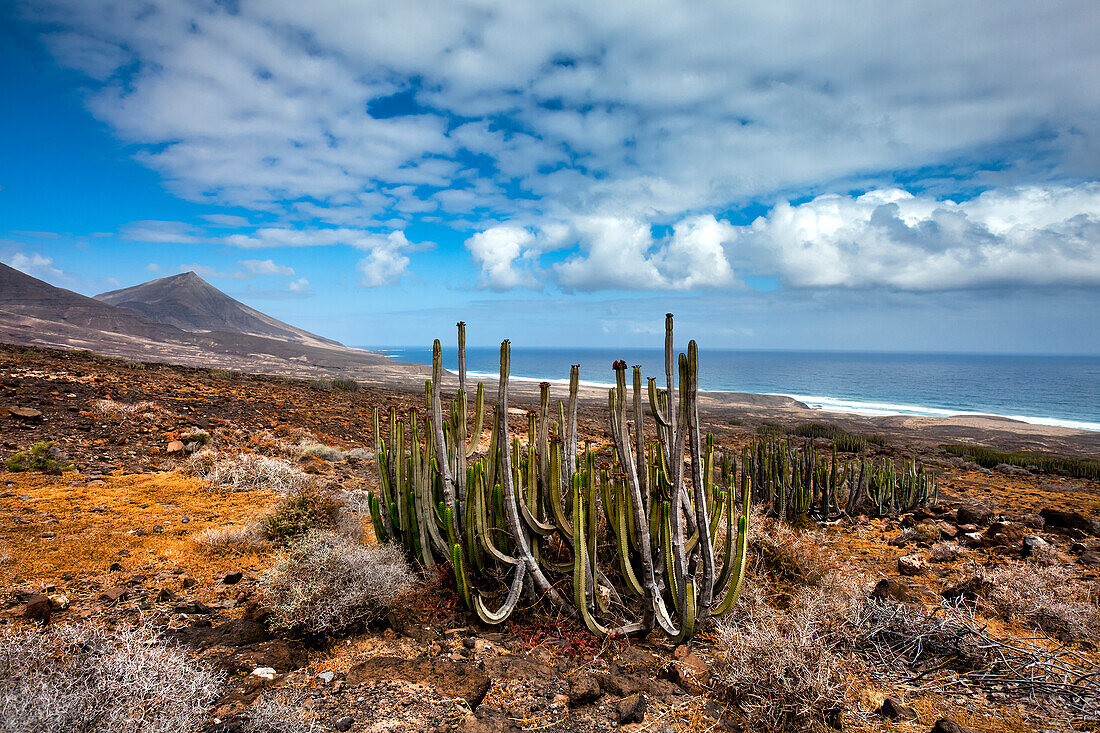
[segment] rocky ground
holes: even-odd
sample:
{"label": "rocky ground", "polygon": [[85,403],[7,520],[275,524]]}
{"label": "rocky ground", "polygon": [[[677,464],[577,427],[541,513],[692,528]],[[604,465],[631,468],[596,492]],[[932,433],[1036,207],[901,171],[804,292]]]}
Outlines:
{"label": "rocky ground", "polygon": [[[276,455],[279,447],[308,440],[346,450],[371,447],[371,410],[423,408],[423,394],[368,387],[355,392],[333,390],[331,384],[110,360],[82,353],[0,348],[0,459],[42,440],[53,440],[74,466],[60,475],[0,472],[0,623],[12,627],[85,621],[102,625],[143,622],[230,674],[227,692],[211,711],[208,731],[238,731],[257,701],[280,700],[322,730],[383,731],[745,730],[735,699],[717,671],[725,651],[717,633],[705,631],[691,647],[672,647],[656,634],[651,640],[600,642],[567,618],[528,608],[499,629],[479,626],[463,608],[446,578],[430,579],[380,625],[327,641],[282,635],[270,630],[261,581],[278,556],[271,548],[212,554],[193,538],[207,529],[239,525],[263,513],[279,496],[269,488],[227,493],[208,486],[189,467],[199,447]],[[813,541],[822,562],[843,568],[863,589],[923,608],[935,608],[944,596],[964,599],[986,580],[982,569],[1009,567],[1027,553],[1042,552],[1055,563],[1067,588],[1082,589],[1100,580],[1100,482],[1012,470],[991,471],[922,447],[918,457],[940,477],[941,501],[935,507],[902,517],[845,521],[814,531]],[[957,684],[941,673],[906,680],[863,660],[850,667],[844,709],[833,723],[851,730],[1005,730],[1069,730],[1069,717],[1046,714],[1008,694]],[[373,461],[346,453],[336,461],[308,455],[296,463],[319,483],[352,496],[375,485]],[[1042,635],[1042,646],[1066,645],[1095,664],[1095,635],[1073,630]],[[989,632],[1012,638],[1036,638],[1027,617],[979,616]],[[733,448],[751,439],[754,425],[724,421],[719,432],[720,447]],[[600,442],[606,431],[596,404],[582,409],[581,434]],[[874,450],[900,457],[911,453],[888,446]],[[943,559],[942,542],[959,549]],[[524,429],[521,400],[515,429]],[[1096,723],[1078,719],[1076,730]]]}

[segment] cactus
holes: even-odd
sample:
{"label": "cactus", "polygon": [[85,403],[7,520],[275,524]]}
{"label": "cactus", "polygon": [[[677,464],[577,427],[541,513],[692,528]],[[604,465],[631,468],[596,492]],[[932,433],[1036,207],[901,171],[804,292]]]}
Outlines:
{"label": "cactus", "polygon": [[[551,421],[551,384],[540,384],[539,410],[528,414],[527,442],[512,434],[508,421],[510,343],[502,342],[497,402],[490,422],[489,452],[479,455],[478,446],[484,418],[484,388],[478,384],[472,434],[466,395],[465,324],[458,323],[459,381],[457,395],[445,405],[442,394],[442,349],[438,340],[433,346],[433,375],[425,386],[426,421],[412,409],[407,426],[391,408],[386,442],[377,410],[374,417],[379,489],[367,498],[377,539],[401,544],[409,555],[427,569],[442,563],[452,570],[460,598],[486,624],[500,624],[512,614],[523,597],[574,613],[592,633],[612,637],[647,633],[658,626],[676,642],[689,640],[711,615],[727,614],[735,605],[745,575],[748,523],[754,483],[742,470],[739,503],[736,460],[716,452],[713,436],[701,436],[697,409],[698,355],[694,341],[678,359],[673,351],[672,315],[666,317],[666,390],[649,379],[649,402],[656,419],[657,443],[645,444],[641,367],[634,367],[628,396],[625,361],[613,364],[616,386],[609,391],[608,412],[613,448],[612,463],[601,466],[591,443],[577,450],[578,364],[571,367],[568,399],[558,401],[556,421]],[[558,587],[571,579],[572,594],[563,594]]]}

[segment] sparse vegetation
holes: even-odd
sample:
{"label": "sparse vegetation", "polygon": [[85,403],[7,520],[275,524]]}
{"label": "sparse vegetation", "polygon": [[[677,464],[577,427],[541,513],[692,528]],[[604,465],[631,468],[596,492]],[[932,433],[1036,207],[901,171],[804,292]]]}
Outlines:
{"label": "sparse vegetation", "polygon": [[99,412],[115,419],[120,419],[137,415],[146,415],[164,411],[158,403],[151,401],[142,401],[137,403],[127,404],[108,399],[99,399],[92,403],[93,408]]}
{"label": "sparse vegetation", "polygon": [[241,729],[241,733],[311,733],[319,730],[315,717],[302,707],[300,697],[286,690],[266,692],[250,706],[247,713],[247,720]]}
{"label": "sparse vegetation", "polygon": [[185,443],[196,443],[201,446],[203,446],[209,443],[211,439],[210,433],[204,430],[198,429],[181,436],[181,441]]}
{"label": "sparse vegetation", "polygon": [[416,578],[399,546],[387,544],[365,546],[332,532],[314,531],[292,545],[287,554],[265,581],[274,614],[274,625],[285,629],[319,635],[335,634],[376,620],[390,611],[399,597],[414,587]]}
{"label": "sparse vegetation", "polygon": [[349,378],[332,379],[332,387],[337,390],[349,392],[357,392],[360,390],[360,386],[358,382]]}
{"label": "sparse vegetation", "polygon": [[238,491],[264,489],[277,491],[285,494],[306,489],[314,485],[315,481],[310,475],[283,460],[244,453],[226,454],[211,450],[203,450],[193,455],[188,464],[191,472],[196,476],[209,482],[214,487],[229,491]]}
{"label": "sparse vegetation", "polygon": [[1100,590],[1095,583],[1077,580],[1069,567],[1058,565],[1046,566],[1034,563],[1011,561],[1002,565],[981,570],[982,591],[978,604],[986,611],[1005,619],[1012,619],[1054,635],[1066,634],[1073,638],[1090,638],[1100,632]]}
{"label": "sparse vegetation", "polygon": [[782,523],[772,523],[750,539],[756,568],[752,584],[753,592],[744,594],[734,613],[717,625],[721,651],[714,666],[716,687],[731,701],[746,730],[824,730],[839,726],[849,684],[841,650],[848,644],[848,623],[859,595],[859,575],[838,565],[812,535],[796,532]]}
{"label": "sparse vegetation", "polygon": [[232,525],[217,527],[212,527],[192,535],[192,539],[205,550],[213,554],[243,554],[261,549],[265,546],[266,542],[258,522],[251,522],[243,525]]}
{"label": "sparse vegetation", "polygon": [[298,457],[305,457],[310,456],[331,462],[342,462],[346,456],[345,451],[337,447],[323,444],[311,441],[306,442],[302,442],[297,448]]}
{"label": "sparse vegetation", "polygon": [[286,545],[314,530],[335,528],[339,518],[341,503],[329,492],[316,488],[306,488],[284,496],[260,521],[260,531],[263,537],[277,545]]}
{"label": "sparse vegetation", "polygon": [[92,733],[96,731],[134,731],[138,733],[180,733],[199,729],[221,687],[222,677],[203,663],[190,660],[183,652],[160,643],[148,628],[108,631],[87,625],[64,625],[45,630],[8,631],[0,635],[0,727],[7,733],[42,733],[46,731],[71,731],[75,733]]}
{"label": "sparse vegetation", "polygon": [[1025,451],[1009,452],[982,446],[970,445],[945,445],[941,447],[950,454],[978,464],[983,467],[991,469],[1003,464],[1044,472],[1078,478],[1100,479],[1100,459],[1071,456],[1035,451]]}
{"label": "sparse vegetation", "polygon": [[14,454],[5,461],[6,469],[13,472],[40,472],[49,475],[60,475],[65,471],[73,470],[73,464],[57,447],[54,441],[40,441],[31,446],[28,450],[18,452]]}

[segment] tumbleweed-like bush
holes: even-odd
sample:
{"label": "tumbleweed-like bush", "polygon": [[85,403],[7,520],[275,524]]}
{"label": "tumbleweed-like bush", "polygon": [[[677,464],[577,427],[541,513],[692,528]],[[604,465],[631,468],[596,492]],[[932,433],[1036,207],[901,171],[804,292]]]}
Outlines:
{"label": "tumbleweed-like bush", "polygon": [[203,663],[191,660],[181,651],[159,642],[149,628],[109,631],[86,625],[65,625],[44,631],[10,631],[0,635],[0,728],[7,733],[134,731],[138,733],[183,733],[199,729],[221,687],[222,677]]}
{"label": "tumbleweed-like bush", "polygon": [[273,625],[284,629],[318,635],[331,635],[376,620],[392,610],[397,599],[416,584],[416,577],[400,547],[388,544],[365,546],[334,532],[317,531],[309,533],[293,546],[264,581],[273,612]]}
{"label": "tumbleweed-like bush", "polygon": [[228,454],[210,450],[203,450],[193,456],[188,466],[195,476],[209,482],[212,486],[228,491],[241,491],[265,489],[288,493],[308,488],[315,483],[312,477],[300,469],[283,460],[244,453]]}

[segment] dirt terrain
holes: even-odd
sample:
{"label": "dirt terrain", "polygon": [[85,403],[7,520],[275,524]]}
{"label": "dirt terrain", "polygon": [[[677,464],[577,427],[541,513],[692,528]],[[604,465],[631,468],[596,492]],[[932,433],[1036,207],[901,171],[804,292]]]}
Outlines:
{"label": "dirt terrain", "polygon": [[[599,641],[570,618],[526,608],[500,628],[485,627],[463,608],[449,577],[429,578],[382,623],[329,641],[283,635],[269,629],[262,580],[279,557],[271,548],[214,554],[193,539],[208,529],[244,525],[278,500],[275,490],[219,491],[193,474],[190,438],[202,431],[217,451],[273,454],[275,446],[305,439],[344,450],[373,448],[371,409],[423,410],[423,384],[341,391],[327,383],[108,359],[85,353],[3,346],[0,350],[0,459],[44,440],[54,441],[74,466],[60,475],[0,472],[0,623],[13,628],[84,621],[110,626],[141,621],[231,674],[229,688],[212,711],[207,731],[238,731],[251,705],[261,698],[284,698],[322,730],[423,731],[689,731],[746,729],[717,671],[725,651],[718,634],[708,629],[688,648],[673,648],[657,633],[647,640]],[[1057,556],[1069,585],[1080,589],[1100,580],[1100,482],[1017,470],[990,471],[943,453],[935,426],[900,425],[892,432],[876,422],[874,432],[890,436],[888,447],[871,447],[879,455],[916,456],[940,478],[940,502],[929,510],[894,518],[844,520],[807,534],[821,563],[842,569],[864,593],[878,585],[920,607],[935,608],[944,591],[968,582],[977,568],[996,568],[1018,559],[1025,536],[1040,536]],[[1069,721],[980,688],[962,689],[939,673],[905,681],[865,661],[849,667],[845,707],[835,723],[848,730],[928,731],[943,717],[980,731],[1071,730]],[[704,429],[715,431],[719,448],[734,449],[752,440],[756,425],[781,415],[779,406],[715,401],[703,404]],[[377,486],[372,459],[346,456],[342,461],[306,456],[296,464],[321,484],[350,497]],[[1093,438],[1066,431],[998,432],[983,424],[964,428],[963,437],[1006,448],[1063,446],[1078,454],[1097,456]],[[965,554],[910,576],[899,573],[899,557],[929,554],[931,544],[958,538]],[[1095,664],[1097,639],[1087,634],[1045,635],[1041,645],[1066,645]],[[1023,619],[986,616],[981,621],[1000,636],[1033,639],[1037,634]],[[581,410],[581,437],[606,443],[603,412],[593,399]],[[916,719],[887,719],[877,712],[888,695],[912,707]],[[533,391],[515,398],[514,430],[523,433]],[[1095,729],[1096,721],[1077,719],[1075,729]],[[851,430],[866,426],[857,417],[843,425]],[[271,667],[270,679],[252,672]],[[130,412],[116,407],[149,404]]]}

